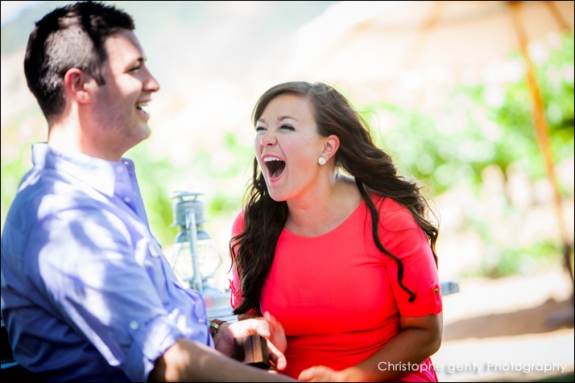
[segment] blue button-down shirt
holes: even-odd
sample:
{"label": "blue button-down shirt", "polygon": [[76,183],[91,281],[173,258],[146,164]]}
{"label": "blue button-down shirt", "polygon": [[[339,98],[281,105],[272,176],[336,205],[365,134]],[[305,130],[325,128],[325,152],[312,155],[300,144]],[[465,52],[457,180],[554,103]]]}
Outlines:
{"label": "blue button-down shirt", "polygon": [[111,162],[78,154],[66,154],[55,150],[44,144],[35,144],[33,148],[33,168],[23,179],[5,222],[1,245],[1,310],[16,360],[31,372],[42,373],[47,380],[146,381],[156,359],[182,336],[213,347],[213,340],[209,334],[204,301],[196,292],[182,288],[163,254],[159,243],[150,232],[132,161]]}

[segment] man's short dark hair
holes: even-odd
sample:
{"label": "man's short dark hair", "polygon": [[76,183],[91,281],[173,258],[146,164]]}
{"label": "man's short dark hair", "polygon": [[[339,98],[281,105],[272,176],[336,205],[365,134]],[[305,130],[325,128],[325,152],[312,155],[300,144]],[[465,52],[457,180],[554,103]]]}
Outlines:
{"label": "man's short dark hair", "polygon": [[67,71],[72,68],[77,68],[95,78],[99,85],[103,85],[102,68],[108,56],[103,46],[106,38],[122,29],[131,30],[135,29],[134,21],[130,15],[114,7],[95,2],[80,2],[58,8],[43,17],[36,25],[29,37],[24,63],[24,69],[28,86],[36,98],[45,116],[49,122],[53,119],[59,117],[63,110],[65,105],[63,79]]}

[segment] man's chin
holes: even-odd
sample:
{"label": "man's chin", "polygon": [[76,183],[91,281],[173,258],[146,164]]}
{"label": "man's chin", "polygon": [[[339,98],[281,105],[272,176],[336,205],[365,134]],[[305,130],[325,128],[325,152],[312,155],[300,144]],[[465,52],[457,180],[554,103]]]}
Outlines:
{"label": "man's chin", "polygon": [[151,133],[151,131],[147,125],[142,127],[141,126],[138,130],[132,131],[131,135],[127,137],[125,137],[126,143],[130,142],[130,148],[132,148],[136,146],[143,141],[150,137]]}
{"label": "man's chin", "polygon": [[138,142],[140,142],[150,137],[151,133],[151,129],[149,127],[147,123],[139,128],[137,135],[139,140]]}
{"label": "man's chin", "polygon": [[146,125],[144,130],[143,131],[144,134],[143,135],[142,140],[144,140],[150,137],[151,135],[151,130],[148,125]]}

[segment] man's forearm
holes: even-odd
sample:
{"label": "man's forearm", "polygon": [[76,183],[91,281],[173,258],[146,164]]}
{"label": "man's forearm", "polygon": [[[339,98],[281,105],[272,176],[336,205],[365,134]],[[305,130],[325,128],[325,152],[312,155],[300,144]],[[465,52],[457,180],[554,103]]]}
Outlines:
{"label": "man's forearm", "polygon": [[283,375],[268,372],[244,365],[202,344],[181,338],[164,353],[157,361],[154,369],[149,376],[149,381],[295,381]]}

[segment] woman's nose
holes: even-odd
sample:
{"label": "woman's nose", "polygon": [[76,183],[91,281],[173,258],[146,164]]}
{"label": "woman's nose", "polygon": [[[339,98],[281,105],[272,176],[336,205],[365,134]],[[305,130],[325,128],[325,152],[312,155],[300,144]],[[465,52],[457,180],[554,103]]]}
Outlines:
{"label": "woman's nose", "polygon": [[261,137],[261,141],[260,142],[262,146],[273,146],[277,141],[276,135],[268,129]]}

